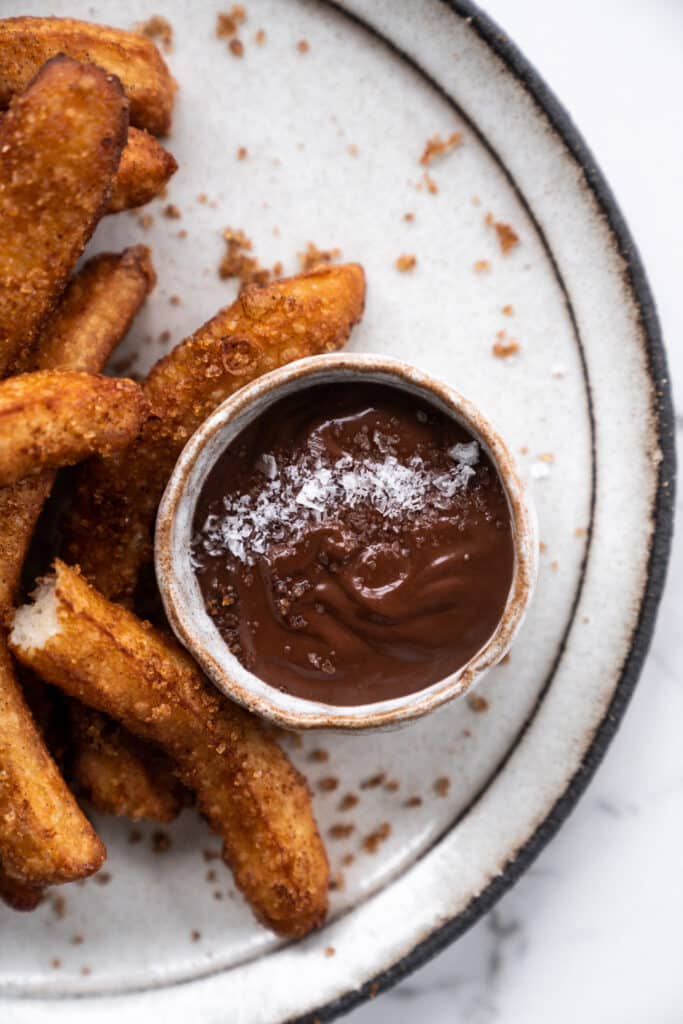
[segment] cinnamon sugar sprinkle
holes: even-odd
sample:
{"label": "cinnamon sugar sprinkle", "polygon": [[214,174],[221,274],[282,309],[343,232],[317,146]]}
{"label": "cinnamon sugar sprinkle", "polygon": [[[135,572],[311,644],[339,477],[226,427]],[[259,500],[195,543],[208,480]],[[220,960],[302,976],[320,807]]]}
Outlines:
{"label": "cinnamon sugar sprinkle", "polygon": [[302,273],[306,273],[314,269],[319,266],[328,264],[341,257],[341,250],[337,247],[326,250],[320,249],[313,243],[309,241],[304,251],[297,253],[297,255]]}
{"label": "cinnamon sugar sprinkle", "polygon": [[404,273],[412,271],[415,267],[417,262],[416,256],[411,254],[403,254],[396,259],[395,264],[395,268],[400,272]]}
{"label": "cinnamon sugar sprinkle", "polygon": [[144,22],[137,25],[136,30],[138,33],[142,34],[156,42],[159,42],[164,52],[169,53],[173,50],[173,30],[169,21],[165,18],[159,15],[153,15]]}
{"label": "cinnamon sugar sprinkle", "polygon": [[486,712],[489,708],[489,703],[487,699],[480,695],[475,693],[472,693],[467,696],[468,707],[475,713],[481,713]]}
{"label": "cinnamon sugar sprinkle", "polygon": [[368,853],[375,854],[381,845],[391,834],[391,826],[388,822],[384,822],[376,829],[365,837],[362,842],[363,849]]}
{"label": "cinnamon sugar sprinkle", "polygon": [[422,166],[429,166],[433,160],[446,154],[459,145],[462,141],[462,132],[456,131],[449,135],[446,139],[442,139],[441,134],[436,134],[427,140],[422,154],[419,161]]}

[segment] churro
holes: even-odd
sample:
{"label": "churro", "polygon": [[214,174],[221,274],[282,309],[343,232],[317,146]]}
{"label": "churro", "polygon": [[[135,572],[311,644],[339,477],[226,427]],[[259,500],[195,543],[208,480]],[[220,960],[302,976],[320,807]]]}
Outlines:
{"label": "churro", "polygon": [[130,119],[132,124],[158,135],[167,135],[171,126],[171,116],[176,84],[157,48],[150,39],[141,34],[69,18],[41,17],[16,17],[0,20],[0,106],[6,106],[14,94],[24,89],[45,62],[60,53],[76,60],[97,65],[120,80],[130,104]]}
{"label": "churro", "polygon": [[174,642],[94,590],[79,572],[57,561],[54,573],[43,580],[34,595],[34,603],[18,609],[10,639],[11,648],[20,661],[72,696],[116,718],[139,737],[159,744],[173,760],[180,779],[196,793],[199,809],[224,842],[224,858],[233,871],[237,883],[259,919],[281,935],[300,937],[323,922],[327,907],[328,863],[314,820],[306,783],[253,716],[229,702],[205,680],[190,657]]}
{"label": "churro", "polygon": [[81,65],[61,55],[46,63],[23,93],[14,98],[7,113],[0,120],[0,377],[8,372],[14,361],[31,347],[43,323],[56,304],[73,267],[109,201],[112,183],[127,136],[127,105],[119,82],[98,67]]}
{"label": "churro", "polygon": [[303,357],[341,348],[364,310],[365,284],[363,269],[355,264],[324,266],[309,273],[259,286],[247,286],[237,299],[155,365],[142,387],[152,410],[139,439],[129,449],[110,459],[92,459],[84,469],[66,529],[68,561],[75,562],[108,598],[131,601],[141,568],[152,559],[153,527],[158,504],[179,452],[196,427],[218,404],[242,386],[269,370]]}

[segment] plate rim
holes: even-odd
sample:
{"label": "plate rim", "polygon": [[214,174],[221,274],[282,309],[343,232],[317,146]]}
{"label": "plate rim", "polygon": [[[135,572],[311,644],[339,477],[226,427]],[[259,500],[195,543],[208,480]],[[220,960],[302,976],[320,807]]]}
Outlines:
{"label": "plate rim", "polygon": [[[502,28],[472,0],[439,0],[453,15],[467,21],[476,34],[501,61],[535,103],[582,172],[624,262],[624,277],[638,313],[643,350],[654,391],[653,427],[662,457],[657,468],[657,485],[652,514],[653,527],[642,599],[628,650],[614,693],[578,770],[542,822],[501,873],[464,909],[419,941],[411,951],[358,987],[299,1016],[289,1018],[284,1024],[323,1024],[338,1018],[388,990],[443,951],[488,912],[522,876],[561,827],[578,802],[593,777],[621,723],[637,683],[652,640],[670,557],[675,515],[676,470],[675,417],[667,358],[654,297],[637,247],[612,190],[585,139],[562,103],[532,64]],[[342,6],[338,9],[348,16],[349,12]]]}

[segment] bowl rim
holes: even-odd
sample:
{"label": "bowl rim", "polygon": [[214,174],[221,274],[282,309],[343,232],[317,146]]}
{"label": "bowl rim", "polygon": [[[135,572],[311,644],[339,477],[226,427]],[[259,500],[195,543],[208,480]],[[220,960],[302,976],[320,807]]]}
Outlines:
{"label": "bowl rim", "polygon": [[[506,654],[521,625],[532,597],[538,568],[537,524],[535,511],[512,454],[489,420],[472,402],[450,386],[419,369],[393,357],[343,352],[310,357],[278,368],[239,389],[214,410],[195,431],[179,457],[159,507],[155,536],[155,569],[165,611],[175,634],[222,693],[261,717],[287,729],[329,729],[351,731],[394,727],[419,718],[469,691]],[[489,454],[505,490],[510,513],[515,556],[512,582],[503,614],[491,637],[464,666],[428,687],[395,699],[365,704],[339,706],[302,698],[280,691],[245,668],[230,651],[205,608],[191,564],[189,538],[194,511],[203,482],[225,447],[251,422],[282,396],[340,377],[348,379],[369,378],[421,395],[465,427]]]}

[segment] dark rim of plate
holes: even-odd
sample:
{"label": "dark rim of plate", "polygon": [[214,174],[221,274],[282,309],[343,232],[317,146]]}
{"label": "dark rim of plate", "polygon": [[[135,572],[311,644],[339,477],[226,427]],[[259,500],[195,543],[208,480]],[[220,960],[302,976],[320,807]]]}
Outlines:
{"label": "dark rim of plate", "polygon": [[434,957],[479,920],[524,873],[563,824],[591,780],[619,726],[637,682],[652,638],[659,604],[663,592],[673,533],[676,476],[675,423],[667,361],[654,301],[640,256],[609,185],[572,119],[538,73],[497,24],[470,0],[439,0],[457,16],[467,20],[475,32],[502,61],[537,104],[584,173],[586,181],[604,215],[625,264],[625,276],[638,310],[649,372],[654,385],[656,427],[662,459],[658,469],[658,487],[653,510],[653,531],[645,586],[636,626],[615,692],[580,767],[543,822],[501,873],[460,913],[419,942],[408,954],[363,985],[293,1020],[290,1024],[319,1024],[333,1020],[387,990]]}

